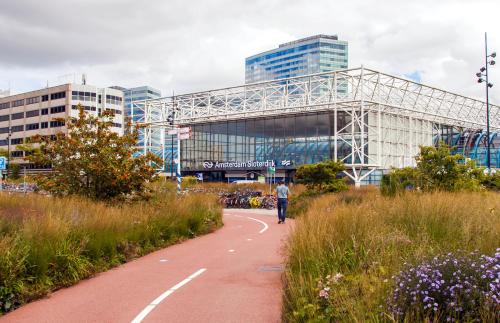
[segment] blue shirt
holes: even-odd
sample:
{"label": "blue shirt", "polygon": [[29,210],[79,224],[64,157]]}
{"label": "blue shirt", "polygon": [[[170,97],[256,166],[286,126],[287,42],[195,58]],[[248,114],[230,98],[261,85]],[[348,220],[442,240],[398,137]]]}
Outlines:
{"label": "blue shirt", "polygon": [[286,199],[291,192],[290,191],[287,186],[283,185],[279,185],[276,189],[277,195],[278,198],[282,198]]}

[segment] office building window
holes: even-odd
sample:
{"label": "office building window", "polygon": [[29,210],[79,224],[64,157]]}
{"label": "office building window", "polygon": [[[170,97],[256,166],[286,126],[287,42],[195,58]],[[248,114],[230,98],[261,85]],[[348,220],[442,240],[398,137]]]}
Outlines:
{"label": "office building window", "polygon": [[48,122],[41,122],[40,127],[41,125],[41,129],[45,129],[48,128]]}
{"label": "office building window", "polygon": [[7,115],[4,115],[0,116],[0,121],[7,121],[11,118],[8,118],[11,116]]}
{"label": "office building window", "polygon": [[122,113],[122,111],[117,109],[114,109],[106,108],[105,111],[110,111],[115,115],[121,115]]}
{"label": "office building window", "polygon": [[113,127],[121,128],[122,126],[122,124],[118,123],[112,123]]}
{"label": "office building window", "polygon": [[50,121],[50,127],[52,128],[57,127],[61,127],[65,125],[65,123],[66,122],[62,121],[56,120],[58,121]]}
{"label": "office building window", "polygon": [[9,132],[9,127],[2,127],[4,128],[0,128],[0,134],[7,133]]}
{"label": "office building window", "polygon": [[23,151],[12,151],[11,153],[11,157],[23,157]]}
{"label": "office building window", "polygon": [[41,115],[48,115],[49,113],[49,112],[48,108],[43,108],[45,109],[41,109]]}
{"label": "office building window", "polygon": [[23,142],[23,138],[14,138],[12,139],[11,140],[11,144],[14,145],[22,144]]}
{"label": "office building window", "polygon": [[45,102],[49,100],[49,96],[48,95],[44,95],[40,98],[42,98],[42,102]]}
{"label": "office building window", "polygon": [[65,106],[59,106],[55,107],[51,107],[50,109],[50,113],[53,114],[58,113],[65,112]]}
{"label": "office building window", "polygon": [[33,110],[31,111],[27,111],[26,114],[26,118],[35,117],[35,116],[39,116],[39,110]]}
{"label": "office building window", "polygon": [[4,140],[0,140],[0,146],[7,146],[8,144],[8,140],[6,139],[2,139]]}
{"label": "office building window", "polygon": [[27,98],[26,101],[26,105],[38,103],[40,98],[41,97],[36,96],[38,97]]}
{"label": "office building window", "polygon": [[10,102],[6,102],[4,103],[0,103],[0,110],[5,109],[11,108],[10,107]]}
{"label": "office building window", "polygon": [[[83,109],[86,111],[96,111],[96,107],[92,106],[83,106],[82,104]],[[76,105],[72,105],[72,109],[74,110],[78,110],[78,106]]]}
{"label": "office building window", "polygon": [[34,130],[39,129],[39,123],[34,123],[32,124],[28,124],[27,123],[26,128],[27,132],[29,130]]}
{"label": "office building window", "polygon": [[15,120],[24,118],[24,112],[19,112],[21,113],[15,113],[11,115],[11,120]]}
{"label": "office building window", "polygon": [[24,125],[19,125],[17,126],[13,126],[12,125],[11,130],[14,134],[14,132],[19,132],[24,131]]}
{"label": "office building window", "polygon": [[25,101],[23,100],[25,99],[21,99],[21,100],[12,101],[12,107],[14,107],[23,106]]}
{"label": "office building window", "polygon": [[121,105],[122,101],[122,98],[120,97],[115,96],[111,95],[106,95],[106,103],[110,104]]}
{"label": "office building window", "polygon": [[66,97],[66,92],[56,92],[58,93],[53,93],[49,96],[51,96],[51,100],[54,100],[64,98]]}
{"label": "office building window", "polygon": [[89,102],[95,102],[96,100],[96,93],[91,92],[73,91],[72,92],[72,100],[84,101]]}

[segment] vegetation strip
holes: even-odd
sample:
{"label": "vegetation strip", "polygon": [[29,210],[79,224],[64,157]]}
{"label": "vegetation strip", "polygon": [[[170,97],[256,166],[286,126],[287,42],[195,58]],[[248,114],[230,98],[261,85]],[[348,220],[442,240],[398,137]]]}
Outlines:
{"label": "vegetation strip", "polygon": [[120,206],[111,206],[107,204],[82,198],[58,198],[42,196],[34,194],[25,196],[0,194],[0,312],[7,312],[25,303],[41,297],[56,289],[72,285],[81,280],[135,258],[180,241],[213,231],[222,225],[222,211],[216,197],[200,194],[178,197],[171,186],[158,186],[150,200],[130,203],[124,203]]}
{"label": "vegetation strip", "polygon": [[[499,283],[500,254],[498,248],[500,244],[500,194],[493,192],[452,193],[442,192],[427,193],[409,192],[392,197],[382,196],[376,189],[364,192],[352,191],[341,194],[331,194],[316,198],[307,212],[296,219],[295,229],[289,239],[287,247],[288,259],[284,276],[284,320],[289,322],[384,321],[412,322],[417,321],[499,321]],[[438,283],[442,288],[435,289],[430,281],[428,288],[411,274],[417,271],[429,267],[429,275],[443,275]],[[411,298],[405,295],[408,302],[400,303],[407,290]],[[460,306],[455,307],[450,297],[455,298]],[[391,301],[393,295],[399,295],[397,302]],[[485,269],[475,270],[473,266],[484,266]],[[439,294],[452,290],[454,294]],[[470,287],[465,281],[474,282]],[[420,292],[428,294],[410,294]]]}

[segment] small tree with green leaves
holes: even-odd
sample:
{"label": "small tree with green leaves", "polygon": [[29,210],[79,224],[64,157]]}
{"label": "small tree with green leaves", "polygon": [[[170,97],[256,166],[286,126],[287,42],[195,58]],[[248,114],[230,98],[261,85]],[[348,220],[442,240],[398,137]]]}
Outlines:
{"label": "small tree with green leaves", "polygon": [[301,166],[297,169],[296,176],[297,182],[306,185],[309,191],[318,192],[337,192],[347,190],[347,185],[344,179],[337,176],[346,169],[343,163],[329,160],[331,161],[326,161],[315,164]]}
{"label": "small tree with green leaves", "polygon": [[427,191],[437,190],[448,191],[473,190],[478,190],[480,187],[480,182],[482,175],[482,170],[476,167],[475,162],[469,159],[465,159],[462,155],[457,154],[453,155],[450,152],[450,147],[443,143],[439,143],[438,147],[428,146],[421,146],[419,155],[416,157],[417,165],[417,169],[420,175],[420,182],[422,190]]}
{"label": "small tree with green leaves", "polygon": [[408,167],[401,169],[394,169],[382,178],[381,187],[382,194],[392,195],[409,188],[413,188],[425,191],[433,191],[437,190],[444,191],[481,190],[481,182],[484,176],[481,169],[475,166],[475,162],[458,154],[452,155],[448,146],[441,142],[437,147],[431,146],[421,146],[419,155],[416,158],[417,166],[414,168]]}
{"label": "small tree with green leaves", "polygon": [[161,166],[161,159],[150,153],[140,156],[134,156],[138,134],[137,130],[127,131],[122,137],[111,130],[113,113],[109,111],[105,111],[98,117],[87,114],[79,104],[79,117],[65,120],[68,130],[67,134],[59,133],[54,137],[45,137],[37,136],[31,139],[32,143],[39,145],[39,149],[33,150],[25,159],[37,165],[52,165],[52,172],[35,177],[37,184],[43,189],[55,195],[80,195],[99,200],[105,200],[130,196],[138,196],[143,197],[147,195],[146,183],[156,179],[156,168]]}

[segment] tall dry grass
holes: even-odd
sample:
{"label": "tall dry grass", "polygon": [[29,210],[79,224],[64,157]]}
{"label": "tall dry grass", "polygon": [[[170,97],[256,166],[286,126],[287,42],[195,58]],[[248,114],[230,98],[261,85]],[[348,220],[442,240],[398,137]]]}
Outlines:
{"label": "tall dry grass", "polygon": [[[288,261],[285,274],[284,317],[286,321],[294,322],[315,321],[336,321],[357,322],[385,320],[380,314],[382,305],[391,287],[391,277],[400,270],[405,262],[414,263],[435,255],[459,250],[466,251],[477,250],[481,253],[492,255],[500,245],[500,194],[488,192],[476,193],[438,193],[428,194],[410,193],[394,198],[383,197],[377,191],[369,191],[362,194],[349,192],[342,195],[325,196],[314,200],[306,214],[296,220],[295,229],[288,242]],[[333,288],[328,302],[318,296],[318,280],[338,273],[344,276]]]}
{"label": "tall dry grass", "polygon": [[213,230],[222,225],[221,208],[214,197],[200,194],[184,196],[179,198],[166,186],[149,201],[110,206],[106,204],[78,198],[56,198],[37,195],[14,195],[0,194],[0,312],[10,310],[24,303],[41,296],[52,290],[73,284],[82,279],[154,250]]}

